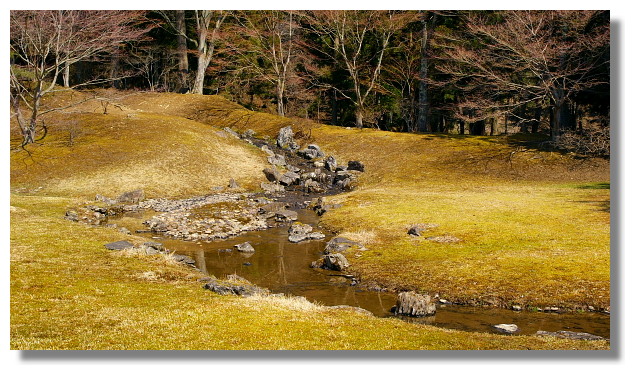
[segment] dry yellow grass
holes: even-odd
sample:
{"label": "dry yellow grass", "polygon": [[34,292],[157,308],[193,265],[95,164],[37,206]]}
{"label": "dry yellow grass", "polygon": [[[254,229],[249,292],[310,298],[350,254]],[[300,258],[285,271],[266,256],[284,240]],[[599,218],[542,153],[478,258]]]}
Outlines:
{"label": "dry yellow grass", "polygon": [[[66,198],[13,194],[10,204],[17,209],[11,211],[11,302],[10,349],[15,350],[248,350],[252,349],[325,350],[416,350],[420,349],[451,350],[479,349],[483,350],[568,349],[610,349],[607,342],[589,342],[530,336],[509,337],[500,335],[461,332],[411,324],[394,319],[383,319],[312,304],[301,298],[259,297],[242,298],[216,295],[203,289],[196,279],[201,276],[192,269],[163,260],[160,256],[144,256],[111,252],[102,247],[104,243],[120,239],[121,235],[115,229],[90,227],[62,219],[60,213],[74,200]],[[132,243],[144,240],[130,236]]]}
{"label": "dry yellow grass", "polygon": [[[292,124],[312,129],[310,138],[340,160],[362,160],[367,167],[358,190],[331,198],[345,205],[323,216],[324,223],[360,241],[369,249],[351,261],[364,280],[375,280],[389,286],[439,292],[449,299],[494,298],[531,305],[550,304],[606,306],[609,302],[609,215],[608,162],[600,160],[575,160],[564,155],[519,149],[502,138],[428,136],[336,128],[254,113],[217,97],[167,94],[128,95],[105,113],[99,103],[82,105],[81,112],[62,116],[43,145],[30,147],[31,157],[16,151],[11,158],[11,187],[13,191],[11,209],[11,349],[607,349],[609,344],[524,336],[516,337],[450,331],[326,309],[297,300],[219,297],[202,290],[192,271],[158,258],[116,255],[103,249],[103,243],[120,239],[121,234],[113,229],[88,227],[60,219],[65,210],[99,193],[111,196],[140,187],[150,196],[188,196],[207,193],[213,185],[225,185],[231,176],[248,189],[263,179],[264,155],[254,148],[215,133],[224,126],[255,130],[259,135],[273,136],[280,127]],[[462,241],[445,245],[407,236],[404,227],[413,223],[435,223],[430,236],[453,235]]]}
{"label": "dry yellow grass", "polygon": [[[354,270],[367,280],[377,281],[388,287],[438,293],[451,300],[497,300],[505,305],[516,304],[535,306],[556,305],[569,308],[606,307],[610,306],[610,226],[609,213],[610,189],[609,162],[603,159],[577,158],[571,155],[536,150],[517,137],[487,137],[403,134],[365,129],[361,130],[312,124],[311,138],[302,141],[317,143],[340,161],[361,160],[366,166],[357,191],[330,198],[333,202],[344,203],[344,207],[330,212],[323,217],[324,224],[351,236],[367,241],[369,250],[352,261]],[[207,113],[200,120],[209,124],[227,116],[240,117],[246,110],[235,109],[220,97],[209,97],[206,101],[197,101],[196,113]],[[242,128],[251,128],[261,135],[274,137],[280,127],[300,122],[252,113],[243,117]],[[457,237],[460,242],[440,243],[406,235],[406,226],[415,223],[433,223],[439,226],[424,233],[424,237]]]}
{"label": "dry yellow grass", "polygon": [[[185,118],[130,110],[116,111],[108,114],[94,113],[87,108],[82,112],[57,116],[45,143],[28,147],[30,155],[23,151],[13,152],[11,156],[11,184],[14,189],[22,187],[32,189],[42,186],[42,192],[53,195],[92,197],[96,194],[116,196],[126,191],[142,188],[148,197],[164,197],[187,196],[210,193],[213,186],[226,186],[230,178],[234,178],[242,187],[255,189],[263,179],[261,171],[267,164],[262,152],[238,140],[227,137],[217,129]],[[62,125],[70,122],[75,124],[72,143],[69,138],[70,131]]]}

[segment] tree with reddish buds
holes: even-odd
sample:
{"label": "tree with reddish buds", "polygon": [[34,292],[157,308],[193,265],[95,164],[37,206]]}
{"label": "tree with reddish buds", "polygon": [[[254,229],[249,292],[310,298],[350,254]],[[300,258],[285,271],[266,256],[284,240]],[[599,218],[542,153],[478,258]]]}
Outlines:
{"label": "tree with reddish buds", "polygon": [[524,10],[494,12],[472,11],[462,13],[463,26],[454,30],[446,29],[444,33],[435,39],[437,53],[435,66],[444,80],[428,81],[431,85],[451,87],[458,92],[460,99],[455,112],[456,117],[468,123],[503,114],[518,115],[518,109],[529,104],[539,107],[546,105],[551,109],[551,135],[554,142],[561,136],[562,111],[575,95],[609,82],[603,66],[608,64],[609,28],[607,13],[602,11],[534,11]]}

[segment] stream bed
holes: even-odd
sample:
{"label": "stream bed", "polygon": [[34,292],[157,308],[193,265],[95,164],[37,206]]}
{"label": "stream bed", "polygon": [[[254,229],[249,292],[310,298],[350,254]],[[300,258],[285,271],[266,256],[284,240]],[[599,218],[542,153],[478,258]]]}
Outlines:
{"label": "stream bed", "polygon": [[[139,234],[164,244],[166,248],[194,259],[196,267],[206,274],[221,278],[231,274],[236,274],[261,287],[268,288],[271,292],[305,297],[310,301],[327,306],[348,305],[365,309],[380,317],[395,317],[390,310],[395,304],[397,297],[395,293],[371,291],[351,284],[351,280],[346,273],[312,268],[308,266],[320,257],[332,234],[323,231],[327,236],[322,240],[313,240],[293,243],[288,240],[288,224],[263,230],[246,232],[238,236],[223,240],[194,242],[169,238],[153,233]],[[497,324],[516,324],[519,328],[518,334],[533,334],[539,331],[565,331],[584,332],[610,339],[610,316],[602,313],[584,312],[549,313],[534,311],[514,311],[506,309],[477,307],[447,304],[438,304],[436,316],[416,318],[408,317],[397,317],[410,322],[466,331],[499,333],[492,327]],[[311,210],[301,208],[298,212],[298,221],[318,227],[319,217]],[[250,241],[256,251],[252,253],[243,253],[233,250],[234,245]],[[141,223],[150,213],[130,214],[138,219],[139,227],[130,229],[145,229]],[[117,218],[110,218],[110,223],[117,223]]]}

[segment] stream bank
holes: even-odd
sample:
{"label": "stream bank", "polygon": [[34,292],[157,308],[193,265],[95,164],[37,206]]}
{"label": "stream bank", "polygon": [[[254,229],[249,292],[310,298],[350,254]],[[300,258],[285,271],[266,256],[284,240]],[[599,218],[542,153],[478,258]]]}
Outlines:
{"label": "stream bank", "polygon": [[[206,274],[217,276],[237,275],[260,287],[267,288],[273,293],[297,295],[327,305],[347,305],[361,308],[381,317],[395,316],[391,311],[396,299],[396,293],[366,288],[355,276],[341,270],[314,268],[308,266],[324,257],[324,251],[334,234],[319,227],[319,215],[337,207],[323,205],[319,197],[354,189],[358,174],[364,171],[363,163],[352,161],[340,166],[332,156],[327,157],[316,144],[301,150],[294,141],[291,130],[283,128],[274,145],[248,135],[234,135],[258,147],[266,153],[271,166],[263,171],[268,182],[262,184],[263,194],[242,193],[236,181],[230,180],[228,186],[217,190],[217,194],[180,200],[155,199],[143,200],[142,193],[125,194],[116,199],[100,198],[108,206],[89,209],[94,215],[67,214],[68,219],[87,218],[91,224],[116,225],[124,233],[134,231],[154,241],[160,241],[164,247],[192,260],[191,264]],[[610,333],[609,316],[597,314],[575,314],[547,313],[461,306],[439,302],[437,315],[422,318],[406,317],[407,321],[469,331],[496,332],[494,325],[513,322],[521,328],[516,334],[531,334],[544,331],[576,330],[608,338]],[[323,238],[308,238],[296,242],[290,241],[289,226],[297,222],[310,226],[312,232],[323,233]],[[125,227],[117,223],[119,218],[135,218],[144,225],[135,229],[127,220]],[[239,251],[239,245],[249,243],[254,251]],[[229,129],[224,132],[233,136]]]}

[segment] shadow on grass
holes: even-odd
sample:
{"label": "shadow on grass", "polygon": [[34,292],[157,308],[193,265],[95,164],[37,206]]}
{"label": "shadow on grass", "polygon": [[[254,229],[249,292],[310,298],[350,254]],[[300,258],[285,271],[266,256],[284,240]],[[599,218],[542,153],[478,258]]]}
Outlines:
{"label": "shadow on grass", "polygon": [[592,183],[580,185],[579,185],[575,188],[582,189],[606,189],[610,190],[610,183],[606,182],[601,182],[603,183]]}

